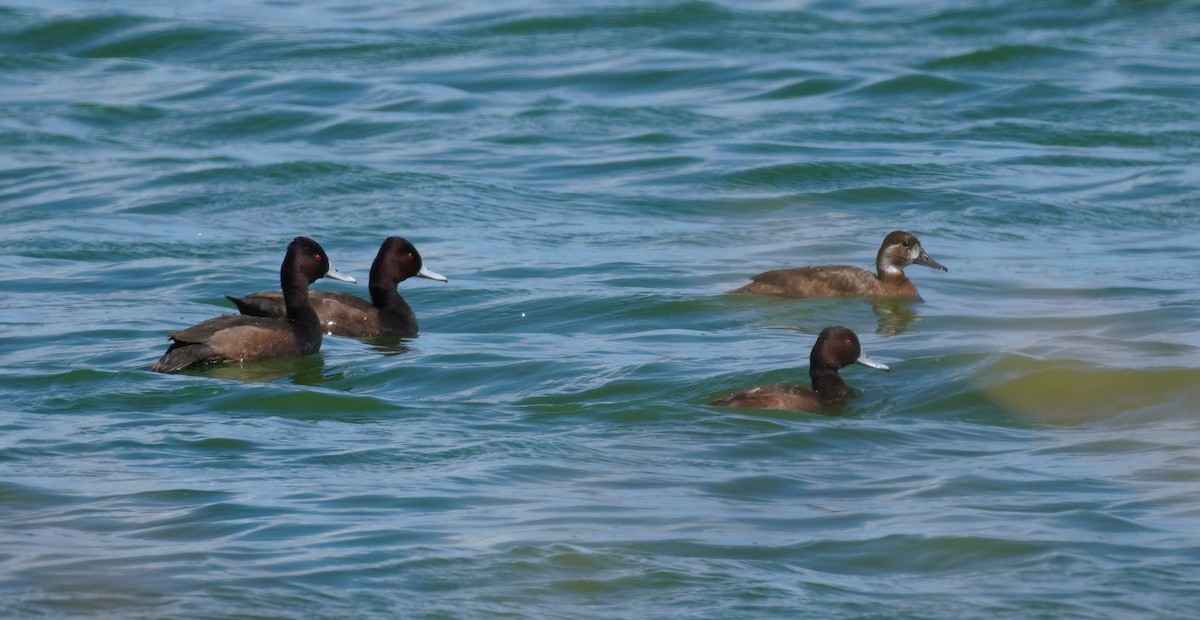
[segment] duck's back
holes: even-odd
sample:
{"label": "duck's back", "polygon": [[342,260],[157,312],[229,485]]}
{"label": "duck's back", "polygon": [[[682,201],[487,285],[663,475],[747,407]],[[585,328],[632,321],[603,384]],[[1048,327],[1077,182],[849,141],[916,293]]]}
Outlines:
{"label": "duck's back", "polygon": [[889,273],[882,280],[871,272],[857,267],[841,265],[818,266],[775,270],[762,273],[752,277],[752,282],[731,292],[748,294],[791,297],[873,297],[899,299],[919,299],[915,286],[901,272]]}
{"label": "duck's back", "polygon": [[193,365],[231,361],[243,361],[276,357],[308,355],[320,349],[320,338],[303,338],[288,320],[281,318],[270,318],[240,315],[221,315],[169,335],[173,342],[166,352],[155,364],[153,369],[160,372],[173,372]]}
{"label": "duck's back", "polygon": [[312,296],[312,304],[320,319],[323,329],[332,334],[348,337],[361,338],[379,335],[381,331],[381,320],[380,311],[370,301],[350,294],[331,292],[321,292]]}
{"label": "duck's back", "polygon": [[[416,322],[409,312],[385,319],[377,308],[368,300],[349,294],[334,292],[310,292],[310,302],[319,319],[325,333],[348,337],[361,338],[385,335],[411,336],[417,333]],[[235,304],[243,315],[266,317],[281,317],[286,313],[281,291],[263,291],[242,297],[225,296]]]}
{"label": "duck's back", "polygon": [[818,266],[773,270],[753,276],[751,283],[733,291],[735,293],[797,297],[829,297],[866,295],[877,294],[880,289],[879,280],[870,272],[857,267],[837,265]]}
{"label": "duck's back", "polygon": [[[264,291],[247,295],[243,297],[237,297],[230,295],[225,295],[226,299],[234,303],[242,315],[262,317],[282,317],[286,315],[286,309],[281,291]],[[310,304],[315,293],[310,292]]]}
{"label": "duck's back", "polygon": [[[356,296],[342,293],[325,293],[325,291],[313,291],[307,296],[324,330],[329,331],[329,327],[333,325],[350,327],[357,326],[367,329],[373,324],[378,325],[377,315],[379,311],[371,302]],[[287,313],[287,308],[283,304],[283,294],[277,290],[265,290],[260,293],[252,293],[243,297],[225,296],[238,307],[238,312],[255,317],[284,317]],[[350,336],[340,331],[330,331],[341,336]]]}
{"label": "duck's back", "polygon": [[706,404],[713,406],[726,406],[746,408],[771,409],[783,409],[810,412],[820,410],[821,402],[816,393],[800,386],[779,384],[761,386],[735,393],[723,398],[712,401]]}

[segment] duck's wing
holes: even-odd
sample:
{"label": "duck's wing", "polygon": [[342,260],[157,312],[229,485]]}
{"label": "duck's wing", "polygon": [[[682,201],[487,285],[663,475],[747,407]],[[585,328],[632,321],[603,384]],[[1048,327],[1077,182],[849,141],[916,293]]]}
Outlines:
{"label": "duck's wing", "polygon": [[733,291],[737,293],[794,297],[817,297],[872,296],[878,294],[880,283],[874,274],[861,268],[841,265],[818,266],[775,270],[758,274],[752,277],[751,283]]}
{"label": "duck's wing", "polygon": [[240,314],[249,316],[268,317],[281,317],[286,316],[286,309],[281,291],[263,291],[240,297],[225,295],[226,299],[235,304]]}
{"label": "duck's wing", "polygon": [[725,397],[706,403],[712,406],[727,406],[743,408],[772,409],[778,409],[804,411],[814,411],[820,408],[820,402],[813,391],[799,386],[778,384],[760,386],[731,394]]}
{"label": "duck's wing", "polygon": [[294,326],[284,318],[255,317],[242,315],[222,315],[169,335],[176,344],[204,344],[225,359],[237,361],[279,356],[308,354],[313,351],[302,350]]}
{"label": "duck's wing", "polygon": [[[368,300],[352,295],[334,292],[312,291],[309,295],[311,304],[323,324],[331,322],[345,322],[352,317],[360,317],[373,311],[373,306]],[[225,297],[235,304],[242,315],[261,317],[286,317],[286,308],[282,293],[278,291],[265,291],[251,294],[241,298],[228,295]]]}
{"label": "duck's wing", "polygon": [[369,300],[353,295],[334,292],[315,292],[310,294],[310,301],[323,323],[331,320],[335,320],[348,316],[359,316],[376,310]]}
{"label": "duck's wing", "polygon": [[301,355],[309,352],[300,342],[291,324],[284,319],[246,316],[242,315],[221,315],[169,335],[173,343],[151,369],[161,372],[173,372],[193,365],[229,361],[240,361],[287,355]]}

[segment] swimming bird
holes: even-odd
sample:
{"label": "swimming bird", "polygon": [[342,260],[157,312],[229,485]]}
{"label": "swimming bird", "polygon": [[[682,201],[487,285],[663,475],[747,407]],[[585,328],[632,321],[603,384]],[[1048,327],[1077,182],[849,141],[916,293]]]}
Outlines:
{"label": "swimming bird", "polygon": [[834,326],[823,329],[811,350],[809,372],[812,390],[795,385],[777,384],[765,385],[734,393],[706,404],[714,406],[727,406],[747,408],[777,409],[814,412],[828,406],[844,403],[852,397],[852,390],[837,373],[840,368],[856,363],[888,372],[888,367],[873,360],[863,352],[857,335],[849,328]]}
{"label": "swimming bird", "polygon": [[280,280],[286,307],[286,315],[278,318],[269,318],[238,315],[222,315],[169,335],[173,343],[151,369],[158,372],[175,372],[193,365],[309,355],[319,350],[322,339],[321,325],[309,301],[308,286],[320,277],[327,277],[348,282],[355,282],[354,278],[342,275],[333,268],[325,251],[316,241],[306,237],[297,237],[289,243],[280,271]]}
{"label": "swimming bird", "polygon": [[[370,301],[349,294],[315,291],[310,294],[311,303],[326,334],[359,338],[382,336],[416,336],[418,331],[417,319],[411,307],[395,290],[399,283],[413,276],[444,282],[449,281],[446,277],[424,267],[421,256],[410,242],[394,235],[383,242],[371,267],[369,283]],[[277,291],[252,293],[242,298],[226,295],[244,315],[259,316],[282,316],[284,312],[283,295]]]}
{"label": "swimming bird", "polygon": [[784,269],[765,272],[752,277],[752,282],[730,292],[760,295],[806,298],[829,297],[858,297],[920,301],[920,297],[915,286],[904,274],[904,268],[911,264],[918,264],[945,272],[949,270],[930,258],[915,235],[904,231],[894,231],[886,236],[877,253],[875,274],[857,267],[841,265],[829,265]]}

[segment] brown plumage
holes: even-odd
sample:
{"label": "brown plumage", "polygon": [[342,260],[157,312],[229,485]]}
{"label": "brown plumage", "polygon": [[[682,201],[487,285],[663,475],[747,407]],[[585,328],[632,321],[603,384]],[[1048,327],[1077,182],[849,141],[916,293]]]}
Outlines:
{"label": "brown plumage", "polygon": [[816,412],[826,407],[846,402],[852,395],[852,391],[837,373],[839,369],[855,363],[886,371],[888,367],[873,360],[862,351],[857,335],[849,328],[834,326],[822,330],[810,353],[809,373],[812,384],[812,390],[796,385],[775,384],[761,386],[738,392],[706,404],[714,406],[728,406],[745,408],[776,409]]}
{"label": "brown plumage", "polygon": [[894,231],[885,237],[877,253],[876,274],[854,266],[830,265],[774,270],[752,276],[752,282],[730,292],[748,294],[805,298],[826,297],[858,297],[909,300],[921,300],[916,287],[905,275],[903,269],[913,263],[944,271],[949,271],[928,256],[915,236],[905,231]]}
{"label": "brown plumage", "polygon": [[315,240],[298,236],[289,244],[280,272],[280,279],[286,301],[286,317],[269,318],[234,315],[219,316],[169,335],[173,343],[151,369],[158,372],[174,372],[194,365],[225,362],[308,355],[319,350],[322,338],[320,324],[309,302],[308,286],[319,277],[326,277],[353,282],[353,278],[339,274],[332,266],[323,248]]}
{"label": "brown plumage", "polygon": [[[371,267],[369,287],[371,302],[349,294],[313,291],[308,296],[326,334],[359,338],[381,336],[415,336],[418,332],[417,319],[412,309],[395,289],[399,283],[413,276],[445,282],[447,278],[424,267],[421,256],[410,242],[400,237],[389,237],[383,242]],[[284,316],[283,294],[278,291],[264,291],[242,297],[226,296],[244,315],[259,316]]]}

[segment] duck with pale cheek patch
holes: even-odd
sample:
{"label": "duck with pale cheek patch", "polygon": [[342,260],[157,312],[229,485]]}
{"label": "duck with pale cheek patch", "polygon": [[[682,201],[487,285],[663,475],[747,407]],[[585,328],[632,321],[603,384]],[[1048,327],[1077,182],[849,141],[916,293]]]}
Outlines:
{"label": "duck with pale cheek patch", "polygon": [[[413,337],[418,333],[417,319],[410,305],[400,296],[396,289],[399,283],[411,277],[416,277],[445,282],[447,278],[424,267],[421,256],[410,242],[400,237],[389,237],[383,242],[371,267],[369,285],[370,301],[352,295],[333,292],[311,292],[312,304],[326,333],[333,335],[360,338],[383,336]],[[259,316],[282,316],[285,310],[283,296],[281,292],[260,292],[241,297],[226,296],[244,315]]]}
{"label": "duck with pale cheek patch", "polygon": [[322,276],[353,283],[355,278],[342,275],[333,268],[323,248],[315,240],[297,236],[288,246],[280,272],[280,280],[285,311],[281,317],[268,318],[237,315],[225,315],[213,318],[170,335],[172,344],[151,369],[158,372],[175,372],[195,365],[309,355],[320,350],[322,338],[321,324],[309,301],[309,285]]}
{"label": "duck with pale cheek patch", "polygon": [[775,384],[761,386],[738,392],[706,404],[714,406],[764,409],[776,409],[815,412],[844,403],[854,394],[838,373],[839,369],[855,363],[888,372],[888,367],[873,360],[863,352],[857,335],[848,328],[837,326],[823,329],[811,351],[809,372],[812,388],[808,389],[797,385]]}
{"label": "duck with pale cheek patch", "polygon": [[784,269],[765,272],[752,277],[752,282],[730,292],[747,294],[804,298],[853,297],[920,301],[920,297],[915,286],[905,275],[903,269],[913,263],[946,272],[948,269],[930,258],[915,235],[904,231],[894,231],[885,237],[877,253],[875,274],[857,267],[841,265],[829,265]]}

